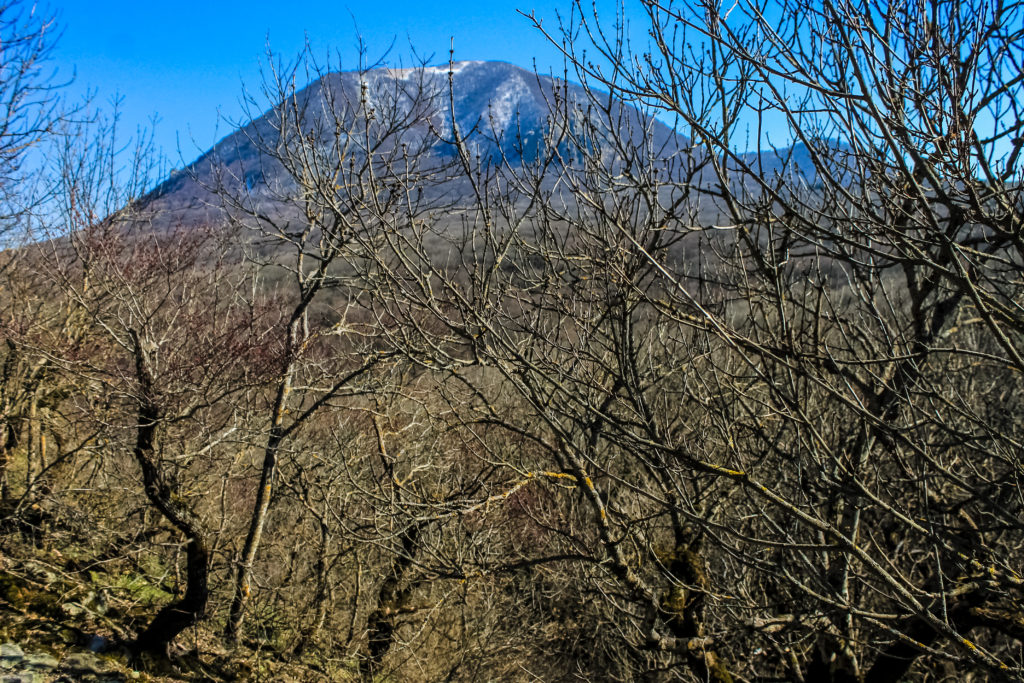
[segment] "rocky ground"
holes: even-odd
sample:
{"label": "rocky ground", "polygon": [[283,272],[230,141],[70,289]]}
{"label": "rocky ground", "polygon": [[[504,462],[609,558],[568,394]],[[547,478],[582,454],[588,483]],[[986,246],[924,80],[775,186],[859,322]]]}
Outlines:
{"label": "rocky ground", "polygon": [[141,677],[140,672],[120,670],[116,664],[92,651],[70,648],[61,653],[59,658],[49,651],[27,652],[17,643],[8,642],[0,644],[0,683],[48,683],[52,681],[63,683],[119,683],[129,680],[135,680]]}
{"label": "rocky ground", "polygon": [[242,646],[228,650],[214,631],[204,628],[193,629],[177,643],[168,658],[135,657],[127,647],[137,629],[146,624],[159,607],[174,598],[175,587],[154,578],[169,573],[157,567],[149,568],[137,558],[128,563],[123,557],[96,561],[97,550],[66,543],[59,547],[27,542],[16,534],[0,534],[0,683],[111,683],[137,680],[149,683],[165,683],[189,681],[350,681],[351,667],[326,665],[311,660],[299,662],[269,648],[252,650]]}

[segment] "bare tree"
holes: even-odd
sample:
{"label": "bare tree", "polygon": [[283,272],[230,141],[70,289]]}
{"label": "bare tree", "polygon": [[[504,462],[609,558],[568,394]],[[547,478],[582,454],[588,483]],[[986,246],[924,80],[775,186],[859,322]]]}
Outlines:
{"label": "bare tree", "polygon": [[[575,539],[583,557],[563,563],[577,572],[595,561],[603,571],[588,577],[619,632],[623,672],[662,670],[703,679],[776,673],[805,679],[896,680],[914,665],[1021,674],[1012,642],[1020,637],[1020,503],[1018,427],[994,408],[992,386],[1012,414],[1020,378],[1020,117],[1021,9],[1015,5],[818,5],[800,2],[731,8],[643,2],[653,39],[649,52],[632,52],[625,27],[602,25],[580,5],[558,39],[587,94],[581,102],[552,92],[551,130],[534,164],[474,160],[457,132],[451,140],[477,201],[462,212],[463,227],[392,231],[375,257],[376,311],[392,344],[425,365],[465,379],[480,403],[461,412],[465,421],[493,424],[538,443],[546,463],[505,463],[507,469],[565,477],[589,512],[590,535]],[[667,147],[618,101],[673,116],[685,141]],[[529,409],[518,415],[494,410],[499,394],[512,388]],[[765,132],[769,124],[788,130],[785,148]],[[724,652],[758,653],[730,661]]]}
{"label": "bare tree", "polygon": [[[694,143],[705,170],[693,187],[727,230],[701,252],[710,267],[688,272],[617,225],[618,232],[657,272],[657,286],[639,289],[661,319],[705,337],[717,361],[696,376],[704,391],[696,393],[720,435],[720,450],[678,441],[656,421],[643,431],[618,421],[635,454],[656,453],[705,474],[748,502],[724,517],[699,515],[705,533],[739,558],[760,558],[742,569],[745,576],[773,576],[772,583],[804,604],[801,614],[763,614],[759,620],[803,620],[816,645],[789,664],[797,675],[895,681],[924,654],[930,667],[944,658],[958,667],[1021,672],[1008,643],[1022,635],[1013,617],[1022,599],[1017,552],[1021,513],[1016,430],[991,411],[988,383],[1019,384],[1020,178],[1021,8],[1012,4],[932,3],[907,5],[797,2],[716,7],[643,2],[653,40],[650,53],[631,53],[623,29],[600,25],[577,4],[578,26],[604,61],[582,57],[581,44],[559,38],[579,78],[624,99],[668,112]],[[768,642],[790,637],[795,628],[774,622]],[[645,193],[650,182],[625,174],[625,182]],[[785,127],[787,140],[772,140],[768,126]],[[747,138],[758,148],[750,154],[737,147]],[[591,201],[595,210],[607,213],[607,202]],[[697,222],[694,231],[710,233],[708,223]],[[764,594],[750,592],[751,608]],[[862,642],[882,648],[877,657]]]}
{"label": "bare tree", "polygon": [[[362,244],[391,229],[394,222],[410,223],[429,210],[441,208],[439,200],[414,190],[440,170],[423,161],[432,139],[426,133],[434,99],[424,79],[384,79],[366,69],[345,77],[333,74],[305,53],[290,68],[275,63],[272,55],[262,94],[262,106],[271,106],[265,115],[256,99],[249,102],[252,114],[238,141],[256,151],[247,168],[219,166],[214,187],[230,219],[253,233],[257,247],[248,258],[257,265],[278,271],[282,301],[289,314],[278,384],[274,393],[255,503],[246,539],[238,564],[236,589],[225,634],[237,639],[251,587],[251,576],[271,506],[281,447],[319,410],[344,397],[365,393],[364,381],[394,353],[377,346],[369,317],[362,313],[368,295],[353,266],[363,255]],[[301,89],[299,79],[315,84]]]}
{"label": "bare tree", "polygon": [[[34,4],[17,0],[0,4],[0,185],[0,249],[0,275],[4,275],[5,299],[12,303],[21,292],[15,276],[7,278],[6,271],[14,261],[16,250],[10,248],[21,243],[29,226],[31,209],[39,203],[43,189],[38,159],[33,169],[26,171],[30,152],[53,134],[60,119],[59,84],[45,67],[59,33],[53,18],[42,13]],[[0,328],[4,341],[4,378],[0,409],[0,497],[7,498],[7,461],[18,436],[17,422],[24,421],[38,402],[35,398],[43,365],[35,358],[29,358],[19,343],[21,335],[29,325],[20,325],[9,317]]]}
{"label": "bare tree", "polygon": [[7,234],[18,224],[24,229],[25,212],[39,200],[38,188],[32,188],[32,178],[24,171],[29,151],[53,134],[60,120],[59,84],[46,67],[59,33],[54,18],[46,14],[33,2],[14,0],[0,4],[0,38],[3,48],[0,58],[0,225]]}
{"label": "bare tree", "polygon": [[[236,564],[226,634],[238,639],[245,614],[259,608],[295,633],[296,650],[331,642],[369,679],[418,667],[436,677],[518,676],[725,681],[755,679],[889,681],[945,668],[949,675],[1021,678],[1024,603],[1020,399],[1022,387],[1021,118],[1024,8],[1004,3],[865,4],[795,1],[730,5],[639,2],[651,39],[646,48],[578,3],[553,41],[567,57],[566,79],[539,79],[549,107],[545,130],[512,136],[482,120],[468,131],[456,127],[454,66],[446,89],[423,71],[333,74],[306,56],[290,68],[274,63],[245,127],[222,144],[245,150],[198,179],[216,194],[228,222],[248,233],[243,268],[226,267],[202,234],[144,231],[131,193],[102,206],[90,177],[64,165],[71,238],[49,244],[63,289],[96,353],[39,355],[46,365],[110,396],[98,421],[139,467],[148,501],[186,540],[185,596],[160,612],[140,641],[158,649],[200,618],[208,605],[210,556],[221,549]],[[46,395],[17,378],[1,405],[39,426]],[[225,509],[239,462],[254,506],[241,522]],[[213,532],[203,493],[221,485],[221,532]],[[25,356],[12,356],[6,376],[34,378]],[[435,663],[415,653],[424,646],[453,654]],[[266,530],[287,525],[295,531],[280,540]],[[282,607],[314,617],[304,627]]]}
{"label": "bare tree", "polygon": [[248,277],[231,266],[209,230],[153,231],[134,199],[147,190],[152,176],[146,172],[150,149],[144,137],[122,167],[115,125],[86,127],[66,140],[58,165],[61,228],[65,231],[40,248],[54,284],[67,300],[88,343],[77,354],[63,355],[51,351],[49,360],[106,396],[102,402],[82,397],[94,413],[92,420],[106,425],[108,458],[125,449],[141,472],[141,486],[150,504],[184,538],[186,572],[184,596],[161,609],[133,643],[138,650],[161,654],[181,632],[203,617],[209,598],[211,529],[204,517],[204,488],[219,454],[237,448],[231,435],[241,428],[243,395],[266,380],[265,373],[275,360],[260,339],[276,318],[238,296]]}

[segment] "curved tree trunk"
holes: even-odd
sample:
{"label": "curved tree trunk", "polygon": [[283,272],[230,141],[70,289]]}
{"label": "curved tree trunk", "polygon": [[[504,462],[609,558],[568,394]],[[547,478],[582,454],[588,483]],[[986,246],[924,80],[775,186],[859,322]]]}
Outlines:
{"label": "curved tree trunk", "polygon": [[156,453],[157,431],[162,416],[154,387],[149,355],[134,332],[136,376],[140,386],[136,441],[133,454],[142,471],[146,495],[151,504],[158,509],[169,522],[185,536],[187,544],[187,581],[185,594],[182,599],[164,607],[137,639],[133,646],[139,651],[165,654],[169,645],[177,635],[198,622],[204,614],[209,597],[208,578],[208,544],[199,517],[184,505],[157,464]]}
{"label": "curved tree trunk", "polygon": [[327,558],[332,538],[326,520],[322,516],[319,520],[319,528],[320,536],[316,562],[313,571],[316,583],[316,589],[310,605],[314,608],[314,616],[307,626],[301,629],[300,636],[293,651],[297,655],[302,653],[317,637],[321,631],[326,620],[329,608],[333,603],[333,591],[330,580],[331,565]]}
{"label": "curved tree trunk", "polygon": [[179,634],[199,621],[205,612],[209,596],[208,581],[208,548],[203,539],[197,536],[189,539],[187,546],[187,577],[186,592],[182,599],[163,608],[136,641],[135,646],[140,651],[165,653],[170,642]]}

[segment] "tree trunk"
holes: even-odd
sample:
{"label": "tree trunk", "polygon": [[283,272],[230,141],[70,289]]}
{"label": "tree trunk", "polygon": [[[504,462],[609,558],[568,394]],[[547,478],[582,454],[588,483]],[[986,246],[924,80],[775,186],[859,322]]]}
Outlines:
{"label": "tree trunk", "polygon": [[198,622],[204,614],[209,597],[208,578],[209,547],[199,517],[186,507],[158,466],[156,456],[156,442],[161,413],[155,392],[149,358],[137,335],[133,333],[137,377],[140,387],[137,434],[133,454],[142,471],[147,498],[175,528],[185,536],[187,545],[187,573],[185,594],[182,599],[161,609],[151,623],[139,636],[134,644],[135,650],[161,654],[165,654],[169,645],[177,635]]}
{"label": "tree trunk", "polygon": [[9,455],[15,441],[14,431],[7,419],[4,419],[0,424],[0,501],[7,501],[9,497],[8,469],[9,459]]}
{"label": "tree trunk", "polygon": [[[674,579],[682,584],[673,586],[663,603],[663,608],[669,615],[667,623],[674,637],[687,641],[705,637],[704,619],[705,597],[711,587],[705,571],[705,563],[701,551],[699,539],[679,537],[668,568]],[[699,680],[720,683],[732,683],[733,678],[714,649],[706,647],[698,650],[687,649],[685,653],[687,664]],[[693,590],[687,591],[682,585],[693,586]]]}
{"label": "tree trunk", "polygon": [[313,618],[309,624],[301,630],[300,638],[294,650],[294,654],[301,654],[311,642],[317,638],[325,623],[329,607],[334,603],[330,583],[330,565],[327,558],[331,542],[331,537],[328,526],[322,516],[319,521],[320,540],[314,572],[317,587],[311,603],[315,610]]}
{"label": "tree trunk", "polygon": [[277,469],[277,455],[285,433],[282,425],[294,370],[290,365],[279,388],[275,402],[271,429],[265,449],[260,482],[256,500],[240,562],[237,569],[235,590],[224,634],[228,642],[237,642],[251,588],[251,572],[261,541],[270,506]]}
{"label": "tree trunk", "polygon": [[165,653],[168,645],[178,634],[199,622],[205,611],[209,596],[208,581],[208,562],[209,552],[203,538],[197,536],[189,539],[187,546],[187,576],[186,591],[183,599],[162,608],[147,628],[137,639],[135,645],[141,651]]}
{"label": "tree trunk", "polygon": [[0,500],[6,501],[9,496],[8,467],[10,455],[16,438],[12,424],[13,401],[11,397],[11,385],[18,359],[17,347],[9,338],[6,342],[7,352],[4,361],[0,378],[0,398],[3,398],[0,402]]}
{"label": "tree trunk", "polygon": [[414,586],[405,582],[406,574],[412,563],[419,541],[419,537],[426,523],[420,522],[405,529],[400,536],[401,550],[394,560],[387,576],[378,591],[377,604],[367,619],[367,656],[360,661],[360,672],[366,680],[372,681],[377,673],[384,658],[392,646],[396,627],[396,617],[408,608],[406,604]]}
{"label": "tree trunk", "polygon": [[289,328],[288,344],[285,356],[287,361],[272,409],[270,431],[264,453],[260,482],[247,536],[237,570],[235,590],[224,635],[229,642],[237,642],[251,590],[251,578],[254,562],[260,546],[273,495],[280,446],[290,432],[312,415],[343,387],[366,372],[388,355],[382,354],[373,355],[359,367],[336,382],[298,416],[294,417],[286,429],[284,422],[303,340],[308,340],[308,333],[303,332],[305,324],[305,312],[323,281],[304,293],[302,302],[293,315]]}

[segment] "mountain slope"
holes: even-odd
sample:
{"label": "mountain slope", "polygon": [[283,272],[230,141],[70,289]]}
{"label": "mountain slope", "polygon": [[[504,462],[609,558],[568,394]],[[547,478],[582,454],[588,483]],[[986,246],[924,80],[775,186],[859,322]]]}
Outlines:
{"label": "mountain slope", "polygon": [[[534,159],[555,119],[568,120],[581,113],[588,99],[582,87],[501,62],[466,61],[444,66],[331,73],[294,94],[284,115],[279,108],[272,108],[217,143],[185,169],[175,172],[151,194],[149,202],[160,224],[191,224],[214,221],[220,201],[210,189],[219,187],[238,196],[243,194],[255,198],[283,189],[293,182],[288,171],[265,150],[281,141],[279,131],[300,119],[302,129],[322,138],[325,158],[345,152],[333,121],[342,121],[345,128],[361,130],[359,119],[370,108],[378,121],[398,122],[405,130],[384,146],[419,150],[421,166],[441,165],[458,154],[454,142],[456,130],[470,154],[486,161],[505,161],[516,164]],[[611,104],[604,116],[635,140],[646,139],[656,148],[684,149],[685,141],[662,122],[624,105]],[[551,116],[552,107],[562,107],[560,116]],[[366,145],[354,144],[356,155]],[[286,119],[290,110],[295,118]]]}

